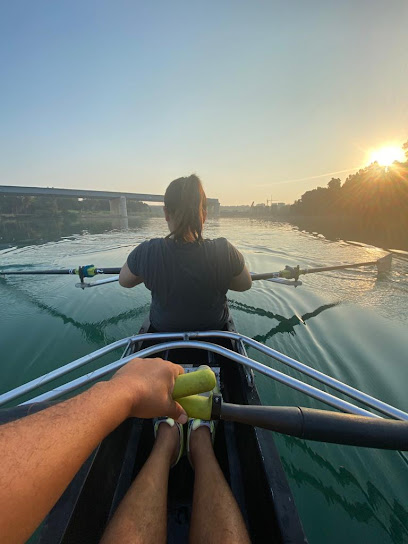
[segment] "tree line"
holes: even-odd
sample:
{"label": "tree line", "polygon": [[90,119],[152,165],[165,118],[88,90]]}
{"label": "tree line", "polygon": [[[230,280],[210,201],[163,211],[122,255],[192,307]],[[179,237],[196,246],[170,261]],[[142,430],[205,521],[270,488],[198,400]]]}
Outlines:
{"label": "tree line", "polygon": [[407,158],[406,162],[395,162],[389,167],[381,166],[375,162],[353,174],[348,176],[342,185],[340,178],[333,178],[328,182],[327,187],[320,187],[306,192],[289,208],[289,215],[295,222],[308,223],[324,234],[324,229],[333,231],[333,235],[350,237],[354,235],[364,241],[371,243],[387,245],[394,244],[405,248],[408,244],[406,233],[408,229],[408,141],[403,146]]}

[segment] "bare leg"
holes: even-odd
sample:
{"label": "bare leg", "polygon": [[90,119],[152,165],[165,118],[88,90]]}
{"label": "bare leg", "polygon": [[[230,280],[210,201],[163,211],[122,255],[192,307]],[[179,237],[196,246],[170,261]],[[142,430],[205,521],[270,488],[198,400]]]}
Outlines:
{"label": "bare leg", "polygon": [[216,459],[212,446],[209,429],[205,427],[200,427],[195,431],[193,431],[190,440],[190,451],[195,471],[195,478],[192,515],[190,531],[190,543],[195,544],[248,544],[250,541],[242,515]]}
{"label": "bare leg", "polygon": [[167,502],[168,480],[170,465],[175,461],[178,450],[178,429],[163,423],[159,425],[155,444],[149,457],[125,496],[107,527],[100,544],[156,544],[165,543],[167,539]]}

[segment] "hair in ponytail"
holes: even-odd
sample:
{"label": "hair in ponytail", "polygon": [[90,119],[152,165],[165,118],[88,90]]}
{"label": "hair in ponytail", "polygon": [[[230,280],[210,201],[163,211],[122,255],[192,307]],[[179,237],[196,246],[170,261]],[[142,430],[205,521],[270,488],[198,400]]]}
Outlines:
{"label": "hair in ponytail", "polygon": [[167,213],[172,217],[174,224],[174,229],[167,237],[172,236],[175,240],[188,242],[195,241],[199,242],[203,240],[202,235],[203,226],[206,216],[207,207],[206,196],[199,178],[193,174],[192,176],[179,178],[171,182],[166,191],[164,198],[164,202]]}

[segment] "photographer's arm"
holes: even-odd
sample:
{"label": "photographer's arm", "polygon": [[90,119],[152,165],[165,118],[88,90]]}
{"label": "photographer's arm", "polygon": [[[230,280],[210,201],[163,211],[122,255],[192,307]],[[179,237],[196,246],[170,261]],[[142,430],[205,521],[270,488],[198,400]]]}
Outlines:
{"label": "photographer's arm", "polygon": [[185,421],[187,417],[179,404],[173,401],[171,396],[176,377],[183,372],[182,367],[159,359],[149,360],[135,359],[117,372],[110,381],[98,383],[85,392],[71,399],[34,414],[0,427],[0,448],[2,459],[0,466],[0,543],[25,542],[56,502],[80,467],[100,441],[128,417],[140,417],[147,418],[165,415]]}

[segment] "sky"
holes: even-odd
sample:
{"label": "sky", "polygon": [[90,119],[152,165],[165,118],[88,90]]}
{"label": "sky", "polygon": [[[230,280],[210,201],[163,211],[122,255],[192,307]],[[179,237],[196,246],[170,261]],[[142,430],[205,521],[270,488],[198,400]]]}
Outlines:
{"label": "sky", "polygon": [[76,188],[162,194],[172,179],[193,173],[200,175],[208,196],[220,199],[222,205],[261,203],[268,199],[291,203],[308,190],[326,185],[332,176],[344,178],[367,164],[371,151],[386,145],[399,145],[408,140],[408,60],[407,51],[408,1],[404,0],[280,0],[154,0],[59,0],[2,0],[0,4],[0,185],[15,185]]}

